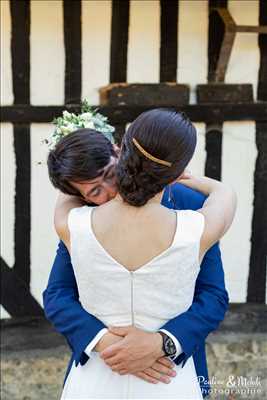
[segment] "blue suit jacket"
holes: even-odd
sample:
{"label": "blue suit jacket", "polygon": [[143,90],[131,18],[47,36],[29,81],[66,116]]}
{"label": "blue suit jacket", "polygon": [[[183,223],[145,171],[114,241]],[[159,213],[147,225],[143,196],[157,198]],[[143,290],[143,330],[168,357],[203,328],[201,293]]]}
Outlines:
{"label": "blue suit jacket", "polygon": [[[184,365],[189,357],[193,356],[197,373],[199,377],[203,396],[208,395],[209,385],[204,382],[208,380],[208,375],[205,348],[205,339],[210,332],[215,330],[223,319],[228,306],[228,295],[225,288],[223,268],[218,244],[215,244],[206,254],[202,262],[195,289],[193,304],[188,310],[166,323],[162,328],[167,330],[175,336],[181,344],[183,352],[174,362]],[[60,333],[64,335],[73,353],[66,372],[64,384],[74,359],[76,367],[80,361],[82,366],[89,358],[83,351],[105,325],[95,317],[84,310],[79,301],[79,294],[69,254],[64,244],[60,242],[55,260],[50,274],[47,288],[43,293],[44,308],[46,316]],[[161,203],[168,208],[197,210],[202,207],[206,197],[202,194],[180,184],[174,184],[172,188],[172,198],[170,202],[166,189]]]}

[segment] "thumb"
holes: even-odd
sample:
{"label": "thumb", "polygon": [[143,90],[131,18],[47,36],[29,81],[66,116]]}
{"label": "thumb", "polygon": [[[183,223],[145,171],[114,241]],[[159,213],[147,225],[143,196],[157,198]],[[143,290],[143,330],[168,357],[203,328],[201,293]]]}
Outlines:
{"label": "thumb", "polygon": [[109,332],[110,332],[116,335],[124,337],[125,336],[128,334],[131,327],[109,327]]}

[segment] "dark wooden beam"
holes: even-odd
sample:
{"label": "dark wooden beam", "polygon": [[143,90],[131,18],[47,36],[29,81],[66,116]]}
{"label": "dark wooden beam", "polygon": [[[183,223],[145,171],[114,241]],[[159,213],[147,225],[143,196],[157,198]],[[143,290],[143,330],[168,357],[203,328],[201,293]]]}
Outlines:
{"label": "dark wooden beam", "polygon": [[[31,170],[30,131],[29,121],[23,125],[17,124],[14,120],[14,146],[16,167],[15,190],[15,229],[14,239],[15,263],[12,270],[13,274],[7,276],[17,276],[29,290],[30,286],[30,244],[31,222]],[[30,104],[30,3],[26,0],[19,1],[15,0],[10,2],[12,36],[11,41],[12,65],[12,75],[14,99],[14,103],[18,104],[22,103],[26,105]],[[28,302],[29,309],[27,310],[29,316],[33,310]]]}
{"label": "dark wooden beam", "polygon": [[14,269],[9,267],[1,257],[1,303],[8,313],[13,317],[38,316],[43,316],[44,314],[43,309],[30,293],[30,289],[27,283],[22,279],[20,277]]}
{"label": "dark wooden beam", "polygon": [[154,84],[152,83],[136,84],[114,83],[101,88],[100,93],[100,102],[101,106],[130,106],[128,107],[141,106],[162,107],[170,104],[174,104],[178,107],[188,104],[189,102],[190,89],[188,85],[177,84],[168,82],[169,83],[158,83]]}
{"label": "dark wooden beam", "polygon": [[220,53],[220,51],[223,41],[225,31],[225,27],[223,22],[217,12],[214,8],[217,7],[227,7],[227,0],[209,0],[209,25],[208,36],[209,40],[208,41],[208,82],[215,82],[216,73],[216,69]]}
{"label": "dark wooden beam", "polygon": [[[256,144],[258,152],[256,161],[256,165],[254,175],[254,193],[252,225],[251,246],[249,273],[248,281],[247,302],[265,303],[266,299],[266,281],[267,247],[267,158],[267,122],[256,122]],[[258,86],[258,100],[267,101],[267,43],[266,36],[259,34],[260,62]],[[262,0],[260,2],[259,24],[267,27],[267,22],[266,1]]]}
{"label": "dark wooden beam", "polygon": [[30,254],[31,232],[31,167],[30,144],[30,128],[29,124],[14,124],[14,145],[16,164],[15,187],[15,233],[14,237],[15,249],[15,263],[13,268],[17,275],[30,288]]}
{"label": "dark wooden beam", "polygon": [[217,180],[221,180],[222,146],[222,135],[223,137],[222,124],[218,123],[213,125],[209,124],[206,129],[206,138],[205,147],[207,156],[205,166],[205,175],[209,177]]}
{"label": "dark wooden beam", "polygon": [[248,33],[256,33],[267,34],[267,26],[256,26],[240,25],[236,25],[236,32],[238,32],[243,33],[241,32]]}
{"label": "dark wooden beam", "polygon": [[129,0],[112,0],[112,13],[111,36],[110,65],[110,82],[127,82],[127,60],[128,40],[129,18]]}
{"label": "dark wooden beam", "polygon": [[160,0],[161,17],[160,24],[161,28],[160,51],[160,82],[176,82],[177,77],[178,47],[178,12],[179,2],[175,0]]}
{"label": "dark wooden beam", "polygon": [[[192,105],[177,107],[172,103],[168,106],[179,111],[184,111],[193,122],[202,122],[211,123],[227,121],[267,121],[267,100],[266,102],[250,103],[224,103]],[[51,122],[55,117],[60,116],[65,109],[71,112],[80,112],[80,105],[43,106],[18,105],[10,106],[1,106],[1,122],[24,123],[28,122],[37,123]],[[154,107],[142,106],[103,106],[93,106],[109,118],[110,122],[114,124],[119,124],[131,122],[142,112],[157,106],[155,104]]]}
{"label": "dark wooden beam", "polygon": [[197,94],[197,104],[216,103],[249,103],[253,103],[253,84],[236,84],[214,83],[204,84],[198,85],[196,90]]}
{"label": "dark wooden beam", "polygon": [[[264,35],[260,34],[258,37],[258,41],[260,52],[260,60],[258,80],[257,97],[259,101],[267,101],[267,37]],[[267,25],[267,16],[266,1],[262,0],[260,0],[259,5],[260,5],[259,20],[261,25]]]}
{"label": "dark wooden beam", "polygon": [[13,84],[14,104],[30,104],[30,4],[28,0],[14,0],[10,2],[11,24],[11,44],[12,66],[12,76]]}
{"label": "dark wooden beam", "polygon": [[[197,89],[197,98],[199,103],[204,104],[216,102],[216,97],[213,92],[215,87],[216,91],[221,93],[221,88],[217,89],[217,86],[212,86],[211,84],[216,81],[216,75],[217,67],[220,57],[220,53],[225,37],[225,27],[214,7],[227,7],[227,0],[209,0],[209,20],[208,43],[208,85],[199,85]],[[205,175],[218,180],[221,180],[222,155],[222,124],[223,120],[218,117],[212,121],[206,121],[206,127],[205,146],[206,150]],[[218,96],[221,104],[225,103],[225,99],[227,90],[224,91],[224,96]]]}
{"label": "dark wooden beam", "polygon": [[267,34],[267,27],[263,25],[256,26],[242,25],[237,25],[232,17],[230,13],[225,6],[213,9],[213,13],[217,13],[222,22],[224,26],[224,31],[222,43],[220,47],[219,54],[216,67],[215,76],[215,80],[218,82],[222,82],[224,81],[229,61],[235,38],[237,33],[246,33]]}
{"label": "dark wooden beam", "polygon": [[73,104],[79,102],[81,98],[81,0],[65,0],[63,3],[64,25],[64,33],[65,55],[65,103]]}
{"label": "dark wooden beam", "polygon": [[[222,103],[226,104],[230,102],[241,103],[245,101],[248,102],[253,102],[253,89],[252,85],[248,84],[243,85],[239,84],[209,83],[209,84],[197,86],[197,100],[198,104]],[[223,126],[221,122],[217,122],[212,124],[207,124],[206,129],[206,154],[207,154],[205,166],[205,175],[214,179],[221,180],[222,156],[222,146]]]}
{"label": "dark wooden beam", "polygon": [[[193,122],[209,122],[213,123],[217,121],[267,121],[267,102],[259,102],[257,103],[244,103],[236,104],[230,103],[226,104],[220,103],[212,104],[190,105],[178,107],[172,104],[166,107],[177,109],[177,111],[184,111]],[[37,106],[15,105],[13,106],[2,106],[0,110],[1,116],[1,122],[19,123],[49,123],[56,117],[60,116],[65,109],[71,112],[80,112],[80,105],[62,106]],[[141,106],[106,106],[108,107],[91,106],[99,109],[100,112],[107,116],[116,124],[131,122],[135,118],[142,112],[155,107]]]}

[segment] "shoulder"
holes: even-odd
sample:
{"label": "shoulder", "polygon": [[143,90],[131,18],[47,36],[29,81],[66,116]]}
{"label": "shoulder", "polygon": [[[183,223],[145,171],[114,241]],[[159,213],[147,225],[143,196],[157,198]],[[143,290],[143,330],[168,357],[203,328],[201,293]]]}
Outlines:
{"label": "shoulder", "polygon": [[94,207],[88,206],[89,205],[86,205],[82,206],[73,208],[69,211],[69,215],[79,215],[77,216],[82,215],[89,214]]}
{"label": "shoulder", "polygon": [[90,207],[86,205],[83,206],[74,208],[73,208],[69,211],[68,218],[68,225],[69,229],[75,228],[75,227],[79,221],[84,219],[84,217],[89,216],[92,211],[92,209],[95,207]]}
{"label": "shoulder", "polygon": [[180,227],[180,230],[181,234],[186,241],[199,241],[203,233],[205,225],[205,220],[204,216],[200,212],[192,210],[178,210],[177,213],[177,220],[178,230]]}
{"label": "shoulder", "polygon": [[171,186],[171,201],[168,201],[169,194],[169,190],[167,187],[164,192],[162,204],[168,208],[172,208],[184,210],[188,209],[192,210],[196,210],[202,207],[206,199],[206,196],[199,192],[183,185],[179,183],[176,183]]}

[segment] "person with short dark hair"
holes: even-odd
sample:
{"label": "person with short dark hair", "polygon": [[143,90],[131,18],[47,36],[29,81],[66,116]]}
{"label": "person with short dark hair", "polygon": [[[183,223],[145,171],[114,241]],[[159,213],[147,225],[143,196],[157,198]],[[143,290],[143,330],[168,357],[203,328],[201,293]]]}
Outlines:
{"label": "person with short dark hair", "polygon": [[[213,289],[204,294],[195,289],[195,283],[201,282],[199,269],[200,259],[204,258],[203,265],[208,263],[204,253],[223,235],[230,225],[234,213],[235,199],[232,191],[220,183],[206,178],[185,177],[184,171],[194,152],[196,143],[196,131],[190,121],[181,114],[173,111],[158,109],[141,114],[131,125],[124,137],[119,161],[116,164],[116,154],[111,154],[106,166],[99,161],[96,173],[85,179],[86,159],[100,156],[99,152],[90,151],[90,138],[98,133],[77,131],[63,139],[50,154],[48,162],[50,178],[54,185],[66,193],[75,194],[76,189],[89,203],[104,204],[99,207],[88,207],[77,197],[60,195],[55,218],[58,234],[69,249],[71,241],[72,262],[78,287],[74,290],[80,298],[81,305],[76,304],[68,316],[65,310],[66,302],[52,304],[58,289],[51,290],[52,277],[44,294],[45,311],[48,317],[62,333],[66,335],[74,353],[67,372],[62,398],[112,396],[123,397],[124,390],[128,390],[130,385],[136,398],[154,395],[158,398],[202,398],[198,382],[195,386],[196,371],[207,375],[203,353],[198,353],[208,333],[216,327],[224,314],[228,300],[225,290],[220,262],[211,266],[214,282]],[[139,356],[132,352],[132,360],[123,353],[123,348],[139,349]],[[95,332],[95,339],[87,347],[89,334],[86,327]],[[191,196],[192,204],[182,205],[186,191]],[[167,208],[191,208],[199,211],[172,211]],[[116,172],[112,184],[107,173],[109,168]],[[193,201],[195,192],[191,189],[202,191],[208,199],[197,193],[198,201]],[[176,371],[170,371],[168,358],[174,360]],[[226,202],[221,205],[224,216],[218,210],[218,197]],[[171,384],[158,386],[154,389],[149,383],[159,382]],[[91,379],[84,381],[82,377],[86,370]],[[73,174],[75,162],[79,166],[77,175]],[[118,193],[108,191],[117,184]],[[201,384],[203,395],[209,386]],[[101,193],[105,193],[107,203],[100,198]],[[217,297],[218,305],[208,303]],[[75,317],[74,308],[77,312],[77,321],[73,321]],[[72,328],[68,325],[72,314]],[[189,350],[190,346],[196,346],[195,351]],[[208,276],[204,286],[209,287]],[[80,145],[86,140],[88,147]],[[177,376],[170,381],[168,376]],[[109,382],[108,388],[102,382]],[[135,338],[140,338],[137,345]]]}
{"label": "person with short dark hair", "polygon": [[[54,187],[58,189],[63,193],[73,195],[82,195],[87,202],[100,205],[114,197],[117,191],[114,182],[115,178],[115,174],[114,170],[118,155],[118,149],[106,138],[102,134],[91,129],[80,129],[62,138],[56,147],[48,153],[48,170],[50,179]],[[100,175],[103,179],[101,185],[98,185]],[[91,181],[90,187],[86,185],[88,181]]]}

